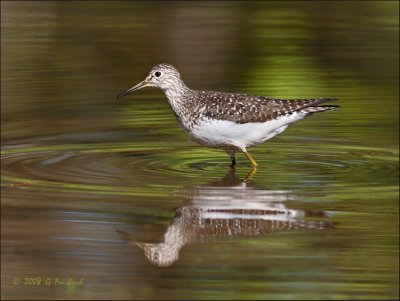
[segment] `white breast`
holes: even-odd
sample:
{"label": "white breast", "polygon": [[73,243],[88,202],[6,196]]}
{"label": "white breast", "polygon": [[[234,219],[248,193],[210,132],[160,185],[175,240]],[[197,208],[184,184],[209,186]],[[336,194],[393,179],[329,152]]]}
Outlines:
{"label": "white breast", "polygon": [[231,121],[210,119],[204,121],[198,125],[195,126],[190,134],[194,140],[203,145],[210,147],[221,148],[225,146],[230,145],[240,148],[244,148],[256,145],[265,141],[284,131],[288,125],[305,117],[304,114],[298,113],[294,113],[289,116],[281,116],[276,119],[264,122],[239,124]]}

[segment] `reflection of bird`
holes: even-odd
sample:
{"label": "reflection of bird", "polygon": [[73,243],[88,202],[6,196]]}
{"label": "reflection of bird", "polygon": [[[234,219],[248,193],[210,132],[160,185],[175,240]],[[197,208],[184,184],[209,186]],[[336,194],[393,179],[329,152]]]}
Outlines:
{"label": "reflection of bird", "polygon": [[144,250],[144,254],[151,262],[157,266],[162,267],[169,266],[178,259],[179,250],[182,246],[176,243],[165,242],[157,243],[151,243],[135,242],[133,237],[128,233],[124,231],[117,230],[123,240],[130,242],[138,246]]}
{"label": "reflection of bird", "polygon": [[226,150],[230,156],[233,165],[235,165],[235,150],[241,150],[250,162],[253,171],[258,165],[248,152],[247,148],[263,142],[284,131],[288,125],[314,113],[327,111],[332,109],[336,106],[318,106],[322,103],[335,99],[329,98],[290,100],[285,100],[239,94],[192,90],[186,86],[176,68],[167,64],[159,64],[152,69],[145,80],[118,96],[119,98],[144,87],[158,87],[164,91],[173,110],[180,124],[186,133],[195,141],[204,146]]}
{"label": "reflection of bird", "polygon": [[180,249],[187,244],[198,242],[207,242],[223,237],[246,236],[264,235],[273,232],[298,229],[324,229],[330,227],[331,223],[324,221],[303,219],[310,215],[314,217],[325,217],[325,212],[305,212],[301,210],[287,209],[283,202],[291,198],[290,191],[269,191],[256,189],[248,186],[246,182],[239,181],[234,175],[234,169],[220,183],[181,191],[181,196],[186,200],[186,204],[177,210],[176,216],[165,232],[163,241],[159,243],[150,243],[136,242],[130,234],[122,231],[118,231],[124,240],[128,241],[142,248],[147,258],[157,266],[169,266],[178,259]]}

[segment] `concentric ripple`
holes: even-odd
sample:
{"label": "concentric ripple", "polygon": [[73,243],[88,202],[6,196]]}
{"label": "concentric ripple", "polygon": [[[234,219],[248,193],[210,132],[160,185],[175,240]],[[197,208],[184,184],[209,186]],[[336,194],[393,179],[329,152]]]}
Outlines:
{"label": "concentric ripple", "polygon": [[[40,144],[28,143],[7,146],[2,149],[2,186],[17,189],[57,190],[76,190],[94,193],[126,195],[137,195],[142,193],[143,188],[147,188],[147,193],[151,195],[162,195],[167,189],[184,187],[222,178],[229,170],[229,157],[221,151],[211,150],[188,143],[183,147],[172,143],[143,141],[130,143],[119,142],[101,143]],[[397,186],[395,181],[388,183],[387,179],[395,179],[398,172],[398,158],[396,150],[346,145],[336,145],[334,141],[321,141],[306,145],[295,145],[280,141],[273,144],[265,144],[253,149],[253,153],[261,167],[254,178],[254,182],[286,188],[317,187],[322,184],[340,188],[357,189],[371,188],[391,190]],[[237,175],[245,176],[248,170],[248,162],[238,153]]]}
{"label": "concentric ripple", "polygon": [[[161,143],[146,143],[142,145],[138,143],[101,143],[87,144],[83,143],[77,144],[35,145],[27,143],[19,145],[6,146],[2,150],[2,187],[42,189],[72,189],[115,194],[135,194],[135,187],[151,187],[152,194],[157,194],[160,188],[174,186],[174,182],[180,178],[186,178],[196,175],[196,171],[203,171],[217,167],[208,161],[207,151],[200,152],[196,151],[189,152]],[[170,159],[167,154],[172,154]]]}

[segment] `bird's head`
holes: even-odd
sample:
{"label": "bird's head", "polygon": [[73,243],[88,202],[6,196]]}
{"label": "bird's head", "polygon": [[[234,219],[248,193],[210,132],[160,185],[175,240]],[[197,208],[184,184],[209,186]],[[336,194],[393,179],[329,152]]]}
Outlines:
{"label": "bird's head", "polygon": [[180,77],[180,75],[177,69],[171,65],[167,64],[159,64],[152,68],[149,74],[146,79],[133,87],[122,93],[116,97],[119,99],[135,91],[145,87],[157,87],[163,90],[179,88],[183,83]]}

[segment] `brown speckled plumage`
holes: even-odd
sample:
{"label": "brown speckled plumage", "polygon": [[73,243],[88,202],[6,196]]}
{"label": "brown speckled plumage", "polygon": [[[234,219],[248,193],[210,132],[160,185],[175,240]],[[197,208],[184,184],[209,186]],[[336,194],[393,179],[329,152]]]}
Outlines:
{"label": "brown speckled plumage", "polygon": [[284,115],[289,115],[296,111],[303,110],[304,112],[311,113],[329,110],[336,106],[317,106],[321,103],[336,100],[332,98],[309,99],[289,100],[277,99],[258,96],[252,96],[244,94],[236,94],[208,91],[195,91],[191,90],[186,99],[191,105],[187,106],[187,110],[192,109],[192,111],[199,112],[198,116],[193,116],[192,121],[199,119],[206,118],[231,121],[240,124],[252,122],[265,122]]}

